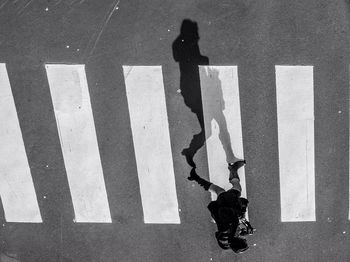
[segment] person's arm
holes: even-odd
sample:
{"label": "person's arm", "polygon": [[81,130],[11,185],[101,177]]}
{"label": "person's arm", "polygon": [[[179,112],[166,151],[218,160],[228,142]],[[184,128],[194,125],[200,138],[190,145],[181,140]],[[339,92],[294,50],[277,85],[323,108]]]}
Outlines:
{"label": "person's arm", "polygon": [[180,62],[181,58],[181,40],[179,36],[173,43],[172,45],[173,57],[176,62]]}

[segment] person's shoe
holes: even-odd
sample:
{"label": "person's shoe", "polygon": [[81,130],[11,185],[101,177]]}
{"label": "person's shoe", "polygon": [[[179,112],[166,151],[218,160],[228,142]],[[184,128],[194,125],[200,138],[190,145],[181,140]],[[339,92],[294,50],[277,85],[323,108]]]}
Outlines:
{"label": "person's shoe", "polygon": [[197,181],[199,177],[195,170],[195,168],[192,168],[190,172],[190,175],[187,179],[191,181]]}
{"label": "person's shoe", "polygon": [[181,154],[184,156],[185,156],[187,162],[191,167],[196,168],[196,165],[193,160],[193,155],[190,150],[191,149],[186,148],[182,150]]}
{"label": "person's shoe", "polygon": [[245,239],[240,237],[234,237],[231,241],[230,246],[232,250],[236,253],[242,253],[248,249],[249,247]]}
{"label": "person's shoe", "polygon": [[246,161],[244,160],[240,160],[233,163],[229,163],[228,165],[228,168],[230,171],[237,172],[238,169],[246,164]]}

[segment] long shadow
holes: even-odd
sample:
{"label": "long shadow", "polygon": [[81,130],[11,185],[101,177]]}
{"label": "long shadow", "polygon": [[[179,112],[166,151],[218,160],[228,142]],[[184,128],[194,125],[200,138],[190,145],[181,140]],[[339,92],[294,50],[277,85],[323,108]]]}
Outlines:
{"label": "long shadow", "polygon": [[[180,89],[185,103],[197,117],[201,128],[200,132],[194,135],[188,147],[182,150],[181,154],[185,156],[188,164],[192,167],[197,167],[193,159],[196,153],[205,143],[206,139],[211,136],[211,128],[205,129],[205,122],[211,124],[213,119],[216,121],[219,132],[219,137],[225,151],[227,163],[235,158],[231,147],[230,136],[227,129],[226,120],[223,113],[225,107],[223,98],[221,82],[219,78],[219,72],[212,68],[198,67],[209,65],[209,58],[201,54],[198,43],[199,39],[198,26],[196,22],[185,18],[181,24],[180,34],[173,43],[172,48],[174,60],[179,63],[180,73]],[[202,103],[201,86],[201,81],[206,89],[206,101],[207,105],[204,119]]]}
{"label": "long shadow", "polygon": [[212,67],[201,67],[199,68],[201,83],[201,89],[204,94],[205,99],[202,102],[206,109],[204,113],[205,129],[206,140],[211,136],[213,132],[217,133],[220,141],[225,152],[226,160],[228,163],[233,162],[235,158],[231,145],[231,140],[230,135],[228,131],[226,120],[224,113],[225,107],[225,102],[223,98],[222,84],[219,75],[219,71]]}

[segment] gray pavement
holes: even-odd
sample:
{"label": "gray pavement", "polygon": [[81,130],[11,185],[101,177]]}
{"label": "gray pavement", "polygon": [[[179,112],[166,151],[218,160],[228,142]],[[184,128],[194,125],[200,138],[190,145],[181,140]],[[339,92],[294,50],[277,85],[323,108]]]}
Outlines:
{"label": "gray pavement", "polygon": [[[71,261],[75,262],[106,261],[170,261],[349,261],[349,151],[349,5],[349,1],[295,1],[279,0],[245,1],[177,0],[121,1],[112,16],[108,17],[117,2],[111,1],[75,0],[59,1],[0,1],[0,62],[6,63],[44,224],[5,223],[2,210],[1,220],[4,224],[0,232],[0,248],[3,253],[12,254],[19,261]],[[258,230],[248,241],[252,247],[245,253],[239,255],[219,249],[214,236],[215,224],[211,223],[206,206],[210,199],[208,194],[186,180],[190,169],[180,152],[188,145],[192,137],[200,128],[196,116],[186,106],[178,93],[180,74],[177,63],[173,60],[171,46],[178,34],[181,23],[186,17],[198,22],[200,38],[199,44],[202,55],[208,56],[211,65],[238,65],[240,85],[244,149],[246,160],[247,191],[251,203],[249,211],[250,220]],[[85,63],[93,112],[113,223],[103,225],[73,223],[73,210],[45,71],[43,63]],[[141,201],[122,70],[122,65],[162,65],[179,204],[181,225],[147,225],[143,223]],[[275,65],[314,65],[315,113],[316,222],[280,223],[277,125],[274,69]],[[195,159],[202,175],[208,177],[205,150],[200,150]],[[1,255],[1,261],[9,261]]]}

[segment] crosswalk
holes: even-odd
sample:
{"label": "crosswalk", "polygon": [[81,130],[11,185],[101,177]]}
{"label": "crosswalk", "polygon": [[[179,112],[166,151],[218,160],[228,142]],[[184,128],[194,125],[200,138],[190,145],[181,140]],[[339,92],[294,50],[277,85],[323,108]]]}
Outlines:
{"label": "crosswalk", "polygon": [[276,80],[277,102],[279,165],[280,172],[281,216],[282,221],[315,221],[315,205],[314,140],[314,125],[313,66],[276,66]]}
{"label": "crosswalk", "polygon": [[[227,177],[222,174],[227,174],[227,163],[235,161],[235,158],[244,159],[243,149],[242,128],[240,108],[240,102],[237,66],[200,66],[199,70],[200,76],[203,110],[205,127],[207,139],[206,143],[210,180],[226,189],[232,188],[228,181]],[[238,170],[241,181],[242,189],[242,196],[246,197],[246,187],[245,183],[244,166]],[[216,196],[214,194],[211,199],[215,200]]]}
{"label": "crosswalk", "polygon": [[0,138],[0,194],[5,213],[6,220],[10,222],[42,222],[36,195],[26,154],[16,109],[6,69],[5,64],[0,64]]}
{"label": "crosswalk", "polygon": [[106,223],[111,222],[111,218],[105,185],[95,129],[84,65],[60,65],[51,64],[46,66],[47,73],[59,137],[74,209],[76,222],[102,222]]}
{"label": "crosswalk", "polygon": [[123,66],[126,87],[132,133],[140,188],[145,223],[172,223],[176,224],[180,223],[176,190],[175,185],[175,178],[171,148],[165,97],[163,83],[162,70],[160,66]]}
{"label": "crosswalk", "polygon": [[[176,183],[171,145],[162,70],[162,66],[123,66],[124,77],[137,169],[144,219],[144,223],[159,224],[180,224]],[[75,214],[75,222],[94,223],[108,223],[112,222],[97,140],[84,65],[46,64],[46,69],[63,156]],[[279,155],[281,222],[315,221],[314,124],[313,66],[282,66],[276,65],[276,84],[278,143]],[[231,186],[223,174],[227,174],[226,163],[236,158],[244,158],[242,132],[242,125],[238,70],[238,66],[200,66],[199,68],[206,138],[209,173],[211,181],[227,189]],[[11,222],[42,223],[42,220],[28,162],[5,64],[0,64],[0,121],[5,124],[0,125],[0,194],[4,209],[6,221]],[[246,197],[245,171],[242,167],[240,175],[243,190],[242,194]]]}

